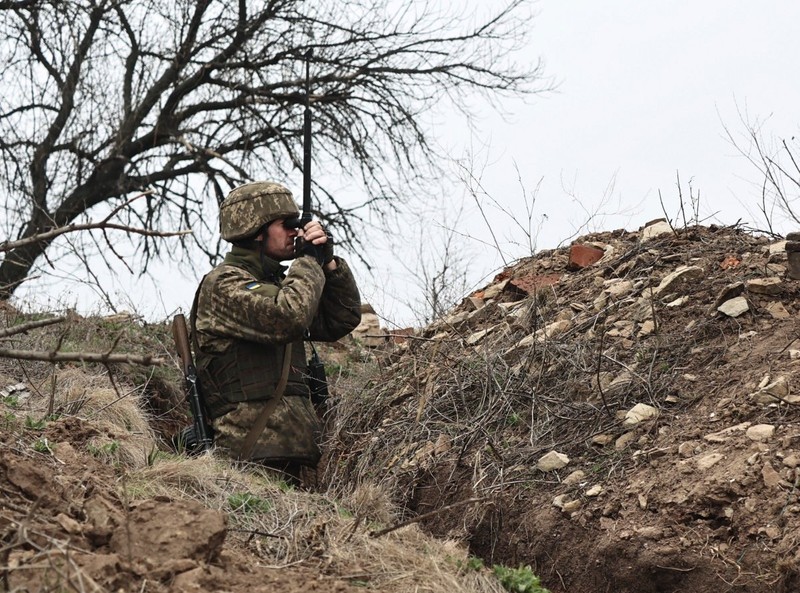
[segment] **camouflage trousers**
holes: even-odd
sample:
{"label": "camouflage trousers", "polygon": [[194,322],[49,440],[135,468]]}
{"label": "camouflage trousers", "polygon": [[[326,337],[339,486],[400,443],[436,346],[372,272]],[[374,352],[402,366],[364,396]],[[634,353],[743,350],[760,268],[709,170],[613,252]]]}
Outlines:
{"label": "camouflage trousers", "polygon": [[[307,396],[295,396],[289,395],[282,398],[268,419],[266,427],[258,439],[249,460],[268,463],[293,462],[303,465],[315,466],[320,458],[319,442],[321,425],[313,406]],[[266,405],[265,401],[241,403],[232,411],[214,420],[215,441],[216,447],[233,458],[237,458],[251,428]]]}

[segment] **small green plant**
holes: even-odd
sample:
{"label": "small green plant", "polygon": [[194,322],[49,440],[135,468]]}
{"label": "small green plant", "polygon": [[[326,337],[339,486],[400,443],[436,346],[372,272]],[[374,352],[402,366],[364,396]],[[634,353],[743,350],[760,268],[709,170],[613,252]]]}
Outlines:
{"label": "small green plant", "polygon": [[519,425],[522,419],[521,415],[516,412],[512,412],[506,417],[506,422],[507,426],[511,427]]}
{"label": "small green plant", "polygon": [[233,512],[242,512],[247,514],[252,513],[265,513],[270,511],[273,507],[272,503],[268,500],[262,498],[247,492],[243,493],[234,493],[228,497],[228,504]]}
{"label": "small green plant", "polygon": [[36,430],[42,430],[46,424],[46,420],[43,419],[37,420],[29,416],[26,416],[25,423],[25,427],[29,429]]}
{"label": "small green plant", "polygon": [[496,577],[507,591],[514,593],[551,593],[541,586],[539,577],[534,574],[530,566],[516,568],[511,568],[501,565],[493,565],[493,571]]}
{"label": "small green plant", "polygon": [[484,569],[485,567],[483,560],[477,557],[471,556],[465,561],[461,560],[460,559],[456,561],[456,567],[463,572],[478,572]]}
{"label": "small green plant", "polygon": [[100,445],[99,446],[91,443],[87,443],[87,449],[89,453],[96,457],[113,457],[115,453],[119,450],[120,444],[118,441],[114,440]]}
{"label": "small green plant", "polygon": [[50,446],[50,444],[47,438],[40,438],[33,443],[32,448],[36,451],[40,453],[52,454],[53,452]]}
{"label": "small green plant", "polygon": [[2,398],[4,404],[11,408],[19,408],[19,401],[18,396],[10,395]]}

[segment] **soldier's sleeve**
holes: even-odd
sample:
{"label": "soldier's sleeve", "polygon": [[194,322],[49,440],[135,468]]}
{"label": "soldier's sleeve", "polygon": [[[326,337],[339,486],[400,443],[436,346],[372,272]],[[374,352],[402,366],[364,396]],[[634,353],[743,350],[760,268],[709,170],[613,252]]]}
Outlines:
{"label": "soldier's sleeve", "polygon": [[260,282],[243,270],[232,266],[222,266],[222,270],[206,281],[209,285],[202,288],[197,308],[206,312],[203,316],[204,327],[199,327],[200,319],[198,319],[198,330],[222,337],[245,340],[272,345],[292,342],[302,338],[306,329],[311,323],[322,295],[325,279],[322,269],[311,257],[301,257],[294,262],[289,273],[280,288],[272,284]]}
{"label": "soldier's sleeve", "polygon": [[349,266],[343,259],[336,257],[337,269],[325,272],[326,283],[319,304],[318,310],[309,329],[311,340],[330,341],[335,341],[343,337],[352,331],[359,325],[361,318],[361,297],[355,279]]}

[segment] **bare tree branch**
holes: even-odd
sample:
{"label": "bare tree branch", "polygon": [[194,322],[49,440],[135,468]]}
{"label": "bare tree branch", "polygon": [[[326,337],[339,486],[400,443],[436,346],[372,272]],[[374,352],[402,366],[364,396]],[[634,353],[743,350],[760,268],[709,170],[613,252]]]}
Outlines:
{"label": "bare tree branch", "polygon": [[110,352],[102,353],[80,352],[67,352],[53,351],[49,352],[6,349],[0,349],[0,357],[24,360],[30,360],[50,362],[75,362],[108,364],[117,363],[124,363],[148,366],[160,366],[168,364],[166,360],[152,355],[115,354]]}
{"label": "bare tree branch", "polygon": [[[221,255],[216,223],[219,197],[244,180],[268,177],[291,185],[301,163],[304,95],[304,54],[313,47],[314,168],[339,186],[359,189],[342,195],[314,181],[315,206],[342,246],[353,249],[363,244],[362,226],[388,222],[401,205],[425,192],[409,190],[439,176],[444,159],[427,124],[431,110],[444,109],[472,116],[481,108],[477,96],[495,108],[503,97],[526,97],[542,89],[540,64],[522,65],[514,56],[530,31],[526,0],[501,0],[477,16],[437,0],[413,0],[413,8],[388,0],[190,0],[166,3],[95,0],[0,2],[4,17],[0,22],[0,83],[6,91],[0,99],[0,195],[5,209],[0,219],[3,258],[0,262],[0,298],[8,298],[27,277],[40,272],[43,258],[58,259],[49,246],[65,231],[123,229],[144,271],[153,260],[184,257],[187,250],[199,250],[213,261]],[[73,234],[77,250],[91,247],[91,233]],[[115,223],[90,223],[110,210],[116,212]],[[157,229],[190,228],[195,232],[159,233]],[[143,200],[127,201],[128,196],[150,191]]]}
{"label": "bare tree branch", "polygon": [[33,321],[17,325],[12,327],[0,329],[0,338],[4,338],[26,332],[35,329],[64,322],[68,318],[64,317],[55,317],[53,318]]}

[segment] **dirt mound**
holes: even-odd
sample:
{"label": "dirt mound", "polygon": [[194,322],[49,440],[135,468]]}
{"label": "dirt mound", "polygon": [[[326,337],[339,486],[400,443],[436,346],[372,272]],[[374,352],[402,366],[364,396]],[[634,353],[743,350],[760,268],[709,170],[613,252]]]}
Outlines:
{"label": "dirt mound", "polygon": [[800,509],[797,486],[800,475],[800,400],[793,380],[800,356],[798,309],[799,282],[789,277],[784,243],[735,228],[700,227],[675,230],[658,223],[638,232],[617,231],[582,237],[579,247],[543,252],[502,272],[490,286],[468,298],[446,318],[375,357],[370,370],[339,389],[355,395],[341,398],[330,440],[326,483],[343,485],[371,481],[388,486],[409,516],[427,513],[424,524],[432,534],[468,541],[472,553],[490,562],[531,565],[551,591],[635,593],[689,591],[696,593],[727,591],[767,592],[800,590]]}

